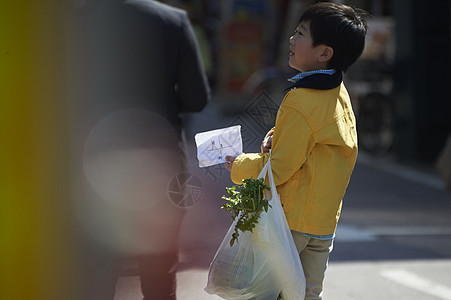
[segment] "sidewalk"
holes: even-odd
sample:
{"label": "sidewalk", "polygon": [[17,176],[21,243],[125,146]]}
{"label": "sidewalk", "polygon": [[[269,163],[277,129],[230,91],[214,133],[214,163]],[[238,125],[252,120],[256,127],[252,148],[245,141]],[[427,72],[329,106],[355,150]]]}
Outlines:
{"label": "sidewalk", "polygon": [[[420,300],[451,299],[451,282],[449,274],[451,267],[451,260],[438,260],[432,262],[428,261],[404,262],[389,262],[334,263],[330,264],[326,277],[325,284],[324,299],[343,300],[377,300],[381,299],[408,300],[416,299]],[[177,297],[181,300],[206,300],[223,299],[217,296],[210,295],[203,291],[206,283],[207,270],[192,269],[177,273]],[[139,277],[121,277],[118,282],[115,300],[141,300],[142,298],[139,286]],[[429,279],[423,275],[428,274]]]}
{"label": "sidewalk", "polygon": [[[359,160],[355,175],[355,179],[346,198],[343,217],[338,227],[334,251],[326,274],[324,296],[325,300],[377,300],[382,299],[405,300],[451,300],[451,278],[449,274],[451,270],[451,221],[450,206],[441,205],[443,212],[407,208],[401,216],[397,211],[397,204],[384,210],[360,207],[352,202],[362,194],[354,185],[363,185],[362,180],[371,186],[371,182],[363,177],[370,176],[380,184],[398,184],[395,179],[404,184],[421,188],[419,192],[422,198],[427,193],[436,193],[446,201],[446,192],[442,189],[436,176],[390,163],[381,159],[375,160],[364,155]],[[223,192],[222,185],[227,184],[228,178],[219,176],[216,184],[205,184],[205,196],[199,204],[188,212],[183,234],[180,269],[177,275],[177,296],[179,300],[199,300],[222,299],[216,296],[208,294],[203,290],[207,282],[208,266],[230,223],[229,216],[219,209],[221,203],[219,199]],[[118,279],[116,300],[142,300],[138,276],[125,276]],[[401,190],[378,190],[380,197],[387,197],[387,193],[402,193],[405,186],[400,186]],[[212,179],[197,171],[197,175],[205,182]],[[409,214],[424,215],[424,219],[407,217]],[[360,186],[361,190],[372,193],[368,186]]]}
{"label": "sidewalk", "polygon": [[[342,216],[338,226],[336,239],[325,281],[324,300],[374,300],[378,299],[409,300],[451,300],[451,206],[451,199],[439,177],[424,169],[401,165],[392,160],[385,158],[376,159],[361,152],[344,201]],[[210,295],[203,290],[207,282],[208,266],[216,251],[230,224],[230,216],[220,209],[222,202],[221,197],[225,192],[225,187],[232,185],[228,172],[224,167],[218,166],[214,168],[198,168],[195,161],[190,161],[191,172],[201,180],[203,187],[202,199],[188,211],[181,236],[181,262],[177,277],[177,292],[178,300],[197,300],[220,299],[219,297]],[[228,126],[235,116],[222,114],[219,107],[212,102],[202,113],[191,118],[188,136],[191,140],[195,133]],[[118,282],[115,300],[142,300],[138,276],[122,276]],[[195,149],[192,143],[189,148],[189,157],[195,157]]]}

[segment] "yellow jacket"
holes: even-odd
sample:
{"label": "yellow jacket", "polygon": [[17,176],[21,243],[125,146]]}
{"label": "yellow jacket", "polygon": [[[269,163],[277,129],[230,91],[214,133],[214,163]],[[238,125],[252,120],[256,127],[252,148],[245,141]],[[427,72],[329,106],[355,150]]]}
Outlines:
{"label": "yellow jacket", "polygon": [[[356,123],[349,96],[342,82],[338,87],[326,90],[322,90],[306,88],[295,88],[287,93],[278,111],[272,142],[271,164],[277,189],[280,196],[290,229],[316,235],[327,235],[334,234],[341,211],[342,200],[349,182],[355,163],[357,155],[357,142]],[[252,177],[256,178],[269,157],[269,153],[254,153],[239,155],[232,166],[231,177],[234,183],[241,184],[243,179]]]}

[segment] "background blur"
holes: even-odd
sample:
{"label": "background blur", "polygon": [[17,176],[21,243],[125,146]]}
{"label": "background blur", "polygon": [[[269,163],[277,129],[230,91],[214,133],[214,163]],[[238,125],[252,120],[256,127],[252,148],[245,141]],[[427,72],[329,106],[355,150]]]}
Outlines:
{"label": "background blur", "polygon": [[[438,163],[451,132],[451,104],[448,92],[450,81],[450,0],[356,0],[339,2],[362,8],[372,15],[368,19],[370,29],[364,55],[346,74],[345,83],[351,95],[357,118],[361,152],[345,201],[336,242],[326,286],[336,299],[451,299],[449,272],[451,268],[451,200],[442,176],[436,172],[437,166],[445,174],[451,170],[449,155]],[[66,120],[71,117],[67,102],[70,83],[67,78],[67,12],[85,1],[29,0],[12,2],[1,0],[0,5],[0,249],[0,299],[66,299],[72,288],[76,238],[72,238],[72,211],[69,205],[67,146],[71,138]],[[213,93],[211,102],[202,114],[184,116],[187,125],[186,140],[191,170],[202,182],[203,196],[197,205],[189,209],[182,244],[182,263],[179,286],[181,299],[211,299],[203,290],[207,267],[229,225],[229,216],[219,209],[224,187],[232,185],[227,172],[222,166],[203,169],[197,167],[193,137],[195,133],[236,124],[243,125],[244,152],[257,151],[264,134],[274,123],[275,113],[282,99],[286,80],[295,73],[287,66],[289,39],[304,8],[318,1],[289,0],[193,0],[166,2],[187,10],[194,26]],[[133,261],[124,264],[124,272],[118,284],[118,299],[140,299],[135,282]],[[354,282],[349,286],[340,282],[345,276]],[[410,287],[402,277],[418,284]]]}
{"label": "background blur", "polygon": [[[356,0],[352,1],[336,1],[364,9],[371,15],[368,19],[370,30],[364,55],[349,73],[346,83],[352,93],[356,111],[363,110],[362,121],[368,134],[365,146],[372,151],[385,151],[390,142],[399,160],[409,161],[433,162],[444,145],[451,126],[451,120],[447,115],[451,105],[439,87],[446,87],[450,79],[446,71],[450,61],[450,6],[447,0],[427,1]],[[224,1],[167,1],[187,9],[197,30],[205,67],[218,100],[242,102],[242,93],[255,92],[266,83],[266,90],[280,91],[280,86],[274,87],[276,80],[291,75],[292,70],[287,66],[287,55],[288,39],[297,25],[302,8],[319,1],[268,0],[264,1],[246,0]],[[373,104],[364,105],[364,102],[385,102],[377,107],[367,107]],[[382,136],[375,135],[378,128]]]}

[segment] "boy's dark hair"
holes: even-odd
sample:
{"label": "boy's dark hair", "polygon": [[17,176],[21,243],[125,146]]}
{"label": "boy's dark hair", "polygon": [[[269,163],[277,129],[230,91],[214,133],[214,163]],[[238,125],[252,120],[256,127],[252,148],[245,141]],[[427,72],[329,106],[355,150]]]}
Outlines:
{"label": "boy's dark hair", "polygon": [[365,38],[367,31],[367,24],[363,17],[367,15],[363,10],[357,9],[341,4],[326,2],[321,2],[307,8],[299,20],[299,24],[303,23],[308,24],[313,42],[313,47],[322,44],[332,47],[334,51],[328,67],[345,72],[349,66],[353,64],[362,53],[365,45]]}

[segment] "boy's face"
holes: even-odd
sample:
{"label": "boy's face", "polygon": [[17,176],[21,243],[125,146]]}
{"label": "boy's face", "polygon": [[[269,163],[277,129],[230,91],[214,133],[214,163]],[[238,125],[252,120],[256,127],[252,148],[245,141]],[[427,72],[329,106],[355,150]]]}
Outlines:
{"label": "boy's face", "polygon": [[297,27],[294,34],[290,38],[290,44],[289,65],[293,68],[299,71],[304,72],[315,70],[323,69],[327,69],[327,62],[328,61],[324,62],[324,49],[325,45],[320,45],[313,47],[313,41],[310,33],[309,24],[305,23],[300,23]]}

